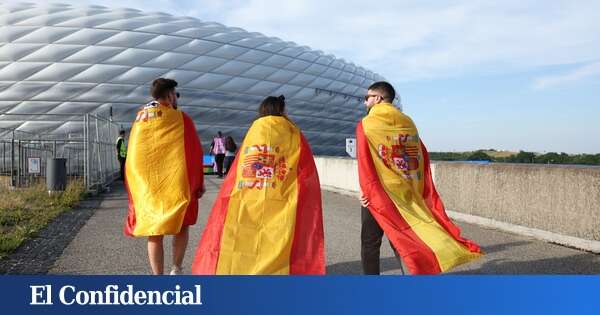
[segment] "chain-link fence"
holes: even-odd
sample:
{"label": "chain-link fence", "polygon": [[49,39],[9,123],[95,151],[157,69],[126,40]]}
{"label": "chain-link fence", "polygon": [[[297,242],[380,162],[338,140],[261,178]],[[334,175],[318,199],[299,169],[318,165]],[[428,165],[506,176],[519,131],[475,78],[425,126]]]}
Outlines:
{"label": "chain-link fence", "polygon": [[31,114],[1,113],[0,120],[3,126],[18,124],[15,128],[0,127],[0,185],[17,188],[26,187],[45,182],[46,176],[46,167],[48,159],[59,158],[66,159],[67,180],[84,180],[87,191],[100,191],[118,177],[119,167],[116,151],[116,140],[119,130],[119,126],[108,118],[104,118],[93,114],[75,115],[57,114]]}

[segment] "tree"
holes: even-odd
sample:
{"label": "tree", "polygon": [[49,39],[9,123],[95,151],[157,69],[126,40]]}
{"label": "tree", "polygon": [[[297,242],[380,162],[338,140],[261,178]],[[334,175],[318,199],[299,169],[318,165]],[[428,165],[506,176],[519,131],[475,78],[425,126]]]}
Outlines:
{"label": "tree", "polygon": [[515,161],[518,163],[534,163],[535,161],[535,154],[532,152],[520,151],[515,157]]}
{"label": "tree", "polygon": [[550,152],[539,156],[535,158],[536,163],[551,164],[556,164],[560,163],[561,159],[560,155],[554,152]]}
{"label": "tree", "polygon": [[494,159],[482,150],[480,150],[472,153],[467,159],[467,160],[472,161],[491,161]]}

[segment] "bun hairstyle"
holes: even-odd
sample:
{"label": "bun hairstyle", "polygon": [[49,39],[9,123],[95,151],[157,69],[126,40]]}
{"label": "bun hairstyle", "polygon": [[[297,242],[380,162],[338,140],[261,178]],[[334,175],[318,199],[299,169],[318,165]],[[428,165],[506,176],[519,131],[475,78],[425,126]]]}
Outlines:
{"label": "bun hairstyle", "polygon": [[269,96],[265,98],[259,106],[258,111],[258,118],[268,116],[285,116],[285,98],[283,94],[277,97],[273,96]]}

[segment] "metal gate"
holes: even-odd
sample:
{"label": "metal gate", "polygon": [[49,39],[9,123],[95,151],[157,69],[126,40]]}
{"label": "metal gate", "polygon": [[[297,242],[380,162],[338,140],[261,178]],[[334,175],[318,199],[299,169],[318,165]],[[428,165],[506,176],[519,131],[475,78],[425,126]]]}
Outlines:
{"label": "metal gate", "polygon": [[50,120],[68,123],[71,127],[68,131],[34,132],[21,130],[17,128],[0,128],[0,185],[18,188],[27,187],[45,182],[46,166],[47,158],[65,158],[67,162],[67,180],[83,180],[87,190],[91,192],[101,190],[118,177],[119,171],[115,143],[120,127],[110,119],[93,114],[77,115],[47,114],[22,114],[2,113],[0,117],[0,121],[41,121]]}

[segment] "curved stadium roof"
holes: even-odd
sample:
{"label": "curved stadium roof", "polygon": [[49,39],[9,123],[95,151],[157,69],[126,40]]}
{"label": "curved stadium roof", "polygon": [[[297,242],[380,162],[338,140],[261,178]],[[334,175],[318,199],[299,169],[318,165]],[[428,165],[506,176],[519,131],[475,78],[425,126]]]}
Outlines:
{"label": "curved stadium roof", "polygon": [[194,119],[204,144],[208,143],[218,129],[240,141],[255,117],[258,104],[267,95],[285,95],[290,117],[302,128],[316,154],[344,155],[345,138],[353,136],[356,123],[364,113],[361,99],[369,85],[382,77],[361,67],[315,50],[276,38],[189,17],[177,17],[162,13],[147,13],[132,9],[114,9],[98,6],[76,7],[70,5],[0,4],[0,113],[24,114],[19,116],[0,115],[0,128],[11,129],[37,133],[66,135],[81,132],[82,124],[78,117],[67,118],[40,114],[76,114],[95,113],[107,116],[112,106],[113,118],[128,128],[139,107],[149,101],[149,83],[157,77],[169,77],[178,81],[181,94],[180,107]]}

